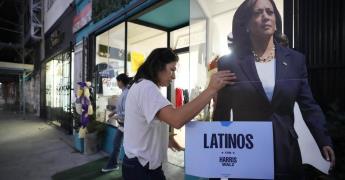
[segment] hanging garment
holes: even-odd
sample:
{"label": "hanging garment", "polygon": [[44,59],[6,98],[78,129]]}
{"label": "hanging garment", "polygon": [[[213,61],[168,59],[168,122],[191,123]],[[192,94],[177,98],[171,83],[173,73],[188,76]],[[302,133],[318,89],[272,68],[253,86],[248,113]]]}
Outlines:
{"label": "hanging garment", "polygon": [[184,89],[183,92],[183,98],[184,96],[183,104],[185,104],[189,102],[189,94],[188,89]]}
{"label": "hanging garment", "polygon": [[178,108],[182,106],[183,104],[183,90],[180,88],[176,88],[175,93],[176,97],[175,95],[175,100],[176,108]]}

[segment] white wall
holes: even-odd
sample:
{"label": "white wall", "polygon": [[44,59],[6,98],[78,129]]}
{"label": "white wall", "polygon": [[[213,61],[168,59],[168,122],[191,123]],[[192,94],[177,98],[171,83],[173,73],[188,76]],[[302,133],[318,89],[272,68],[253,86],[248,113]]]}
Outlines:
{"label": "white wall", "polygon": [[69,6],[73,1],[74,0],[55,0],[55,1],[52,6],[48,11],[47,6],[47,2],[49,2],[45,0],[44,3],[44,9],[45,13],[44,18],[44,32],[46,33],[49,29],[63,13]]}

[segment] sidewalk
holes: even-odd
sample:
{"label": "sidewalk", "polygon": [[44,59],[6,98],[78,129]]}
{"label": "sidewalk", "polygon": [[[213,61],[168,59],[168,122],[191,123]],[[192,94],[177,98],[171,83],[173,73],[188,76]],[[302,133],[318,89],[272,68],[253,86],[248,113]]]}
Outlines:
{"label": "sidewalk", "polygon": [[[25,120],[19,112],[4,112],[1,103],[1,97],[0,99],[0,170],[0,179],[6,179],[10,180],[14,179],[19,180],[46,180],[51,179],[51,176],[58,172],[82,165],[89,162],[108,156],[106,153],[102,152],[92,155],[83,155],[73,149],[72,136],[66,134],[54,125],[49,125],[44,121],[32,115],[26,115]],[[171,159],[170,163],[164,163],[163,168],[166,176],[168,180],[180,180],[184,179],[184,169],[178,166],[183,166],[183,156],[181,157],[182,152],[174,153],[169,150],[169,159]]]}
{"label": "sidewalk", "polygon": [[105,156],[105,153],[101,152],[93,155],[85,155],[75,152],[73,148],[68,143],[69,136],[60,131],[55,127],[49,125],[43,121],[35,117],[29,115],[23,121],[23,117],[18,113],[8,112],[1,111],[0,122],[0,179],[6,179],[10,180],[14,179],[19,180],[46,180],[51,179],[52,175],[60,171],[84,164],[91,161],[98,159]]}

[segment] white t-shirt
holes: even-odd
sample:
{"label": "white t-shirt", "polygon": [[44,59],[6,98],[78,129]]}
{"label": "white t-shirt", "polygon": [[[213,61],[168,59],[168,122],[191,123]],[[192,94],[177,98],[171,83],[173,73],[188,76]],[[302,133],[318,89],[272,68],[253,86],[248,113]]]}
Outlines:
{"label": "white t-shirt", "polygon": [[171,104],[161,93],[157,85],[156,85],[151,81],[143,79],[138,83],[133,84],[128,93],[125,108],[124,143],[124,150],[128,158],[132,158],[137,157],[141,165],[144,166],[149,162],[149,169],[155,169],[162,165],[163,162],[167,160],[168,138],[168,124],[157,119],[156,115],[159,110]]}
{"label": "white t-shirt", "polygon": [[276,60],[274,59],[269,62],[263,63],[255,62],[256,68],[263,87],[266,94],[266,95],[270,101],[272,100],[275,84],[275,79],[276,67],[275,69],[276,64]]}

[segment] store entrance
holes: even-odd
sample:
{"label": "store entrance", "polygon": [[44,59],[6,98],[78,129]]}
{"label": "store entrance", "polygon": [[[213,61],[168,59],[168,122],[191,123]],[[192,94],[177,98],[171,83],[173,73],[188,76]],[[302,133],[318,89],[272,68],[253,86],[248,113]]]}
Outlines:
{"label": "store entrance", "polygon": [[72,120],[70,116],[71,98],[71,71],[70,73],[71,65],[71,60],[69,52],[65,52],[58,55],[52,58],[46,65],[46,111],[47,119],[57,126],[60,126],[68,132],[71,133],[72,131]]}
{"label": "store entrance", "polygon": [[[174,101],[172,101],[176,108],[179,108],[185,104],[189,102],[190,86],[190,72],[189,51],[187,51],[178,53],[177,54],[179,58],[179,61],[177,65],[176,78],[171,86],[172,92],[174,92]],[[183,126],[182,128],[173,130],[176,135],[175,138],[179,144],[183,147],[185,147],[185,127]]]}
{"label": "store entrance", "polygon": [[[119,73],[126,73],[130,76],[134,76],[140,66],[155,48],[167,47],[177,51],[176,52],[180,58],[179,70],[176,87],[186,90],[185,92],[189,95],[190,85],[188,80],[190,75],[189,58],[189,1],[183,1],[175,0],[171,1],[161,1],[155,6],[133,16],[123,22],[116,24],[112,28],[100,31],[95,38],[95,64],[96,68],[92,76],[95,85],[96,105],[95,111],[96,115],[96,120],[117,126],[107,119],[109,112],[106,107],[116,102],[120,92],[117,86],[115,78]],[[184,152],[169,152],[169,163],[177,166],[184,167]],[[174,83],[168,87],[160,87],[162,94],[175,105],[175,88]],[[184,147],[184,127],[178,131],[170,129],[178,134],[176,138],[180,144]]]}

